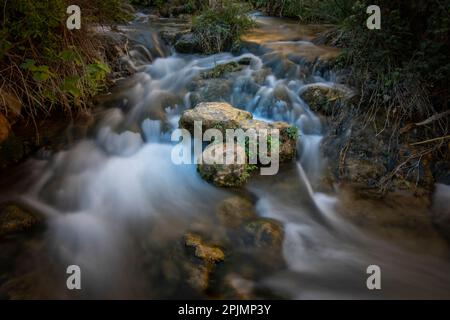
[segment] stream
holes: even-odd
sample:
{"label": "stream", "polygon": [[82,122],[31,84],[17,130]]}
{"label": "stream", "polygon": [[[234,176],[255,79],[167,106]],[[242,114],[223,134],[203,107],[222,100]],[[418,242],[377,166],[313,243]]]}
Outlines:
{"label": "stream", "polygon": [[[321,185],[326,159],[322,158],[320,147],[325,131],[322,121],[299,96],[303,89],[314,82],[329,87],[339,82],[339,75],[312,63],[316,59],[330,59],[337,55],[338,49],[315,45],[311,42],[323,26],[302,26],[292,21],[255,15],[260,27],[244,37],[245,43],[240,54],[222,53],[211,55],[179,54],[163,43],[157,33],[162,29],[182,29],[184,24],[172,19],[160,19],[140,13],[136,21],[119,29],[141,45],[130,48],[129,57],[120,60],[137,71],[133,76],[119,80],[110,93],[99,98],[95,129],[90,137],[50,156],[30,159],[18,169],[31,177],[22,184],[3,193],[1,199],[14,198],[45,215],[48,223],[45,233],[29,245],[18,259],[17,280],[6,285],[18,295],[35,298],[82,299],[232,298],[334,299],[435,298],[450,298],[450,262],[448,254],[434,254],[432,250],[414,251],[368,232],[347,220],[336,208],[340,205],[351,211],[352,203],[342,204],[340,192],[325,192]],[[201,179],[194,165],[176,165],[171,162],[171,132],[177,128],[181,113],[202,101],[224,101],[253,113],[256,118],[268,121],[285,121],[298,127],[300,134],[297,161],[282,165],[277,176],[256,176],[240,190],[217,188]],[[278,220],[284,227],[283,251],[277,255],[261,250],[238,245],[230,232],[216,221],[216,207],[222,200],[235,195],[248,197],[253,202],[258,216]],[[204,234],[213,242],[225,247],[225,259],[214,271],[207,291],[195,290],[186,285],[182,266],[184,257],[178,244],[185,233],[192,230]],[[200,76],[218,65],[246,61],[239,70],[221,79],[205,79]],[[82,271],[82,290],[71,292],[66,289],[67,265],[79,265]],[[381,268],[381,290],[367,290],[366,281],[369,276],[366,271],[371,264]]]}

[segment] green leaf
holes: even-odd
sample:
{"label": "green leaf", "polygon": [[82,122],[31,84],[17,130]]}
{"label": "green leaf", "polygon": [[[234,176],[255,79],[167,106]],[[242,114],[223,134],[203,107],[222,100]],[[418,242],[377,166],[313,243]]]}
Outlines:
{"label": "green leaf", "polygon": [[69,49],[67,50],[65,50],[60,53],[59,56],[62,60],[68,62],[72,62],[76,60],[77,59],[77,55],[73,50]]}
{"label": "green leaf", "polygon": [[21,68],[27,70],[35,66],[35,60],[31,59],[26,59],[25,62],[20,65]]}
{"label": "green leaf", "polygon": [[42,66],[37,66],[33,68],[33,71],[42,73],[46,73],[50,74],[49,67],[46,65],[40,65]]}
{"label": "green leaf", "polygon": [[48,80],[49,78],[53,76],[53,73],[49,70],[49,66],[45,65],[38,66],[32,65],[28,68],[33,72],[33,79],[36,81],[40,81],[40,82]]}
{"label": "green leaf", "polygon": [[105,74],[110,72],[110,68],[106,64],[99,62],[98,63],[90,64],[87,67],[88,72],[92,74],[99,73]]}
{"label": "green leaf", "polygon": [[44,89],[43,94],[43,96],[47,99],[52,102],[56,102],[57,101],[57,97],[54,91],[53,91],[49,89]]}
{"label": "green leaf", "polygon": [[50,73],[42,72],[33,72],[33,79],[40,82],[45,81],[49,79],[51,75]]}
{"label": "green leaf", "polygon": [[78,87],[78,84],[80,80],[80,77],[78,76],[71,76],[66,78],[65,78],[62,84],[62,89],[63,91],[68,93],[75,97],[77,97],[81,96],[81,91]]}
{"label": "green leaf", "polygon": [[97,66],[98,68],[106,73],[112,72],[111,71],[108,65],[107,65],[103,63],[97,63]]}

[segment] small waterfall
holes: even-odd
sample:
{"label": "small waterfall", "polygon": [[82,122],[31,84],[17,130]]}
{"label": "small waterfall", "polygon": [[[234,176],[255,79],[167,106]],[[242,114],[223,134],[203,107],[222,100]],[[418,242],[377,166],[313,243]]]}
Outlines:
{"label": "small waterfall", "polygon": [[156,120],[145,119],[142,124],[142,128],[146,141],[149,142],[155,143],[160,142],[161,138],[161,122]]}

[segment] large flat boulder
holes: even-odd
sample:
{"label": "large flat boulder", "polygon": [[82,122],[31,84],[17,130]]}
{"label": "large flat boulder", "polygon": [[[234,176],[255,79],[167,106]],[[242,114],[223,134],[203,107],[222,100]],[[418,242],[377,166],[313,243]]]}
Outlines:
{"label": "large flat boulder", "polygon": [[252,113],[235,108],[228,103],[216,102],[204,102],[198,104],[195,108],[185,111],[180,120],[180,127],[187,129],[193,134],[194,132],[194,121],[202,121],[203,130],[214,128],[221,130],[240,128],[243,121],[253,118]]}
{"label": "large flat boulder", "polygon": [[227,103],[219,102],[199,103],[195,108],[185,111],[182,116],[179,123],[180,127],[189,130],[193,135],[195,121],[201,121],[203,130],[214,128],[220,130],[225,137],[226,129],[241,129],[245,130],[253,129],[257,131],[263,129],[269,132],[274,129],[278,129],[280,134],[280,141],[279,145],[280,157],[280,162],[286,162],[295,158],[296,154],[296,149],[298,137],[298,131],[296,127],[284,122],[269,122],[253,119],[253,115],[249,112],[236,108]]}

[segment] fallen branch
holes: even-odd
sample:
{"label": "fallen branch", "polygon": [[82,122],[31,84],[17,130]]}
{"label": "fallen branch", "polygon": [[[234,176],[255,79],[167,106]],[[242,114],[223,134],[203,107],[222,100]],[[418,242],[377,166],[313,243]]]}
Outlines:
{"label": "fallen branch", "polygon": [[416,127],[427,125],[435,121],[450,115],[450,110],[447,110],[447,111],[437,114],[435,114],[432,116],[423,121],[416,123],[410,123],[401,129],[400,128],[400,133],[402,134],[407,132]]}
{"label": "fallen branch", "polygon": [[424,144],[436,141],[448,139],[450,138],[450,135],[446,135],[448,136],[444,136],[436,138],[430,139],[423,141],[418,142],[411,144],[411,146]]}
{"label": "fallen branch", "polygon": [[417,123],[415,123],[415,126],[421,126],[429,124],[444,117],[448,115],[450,115],[450,110],[447,110],[447,111],[437,114],[435,114],[432,116],[421,122]]}

